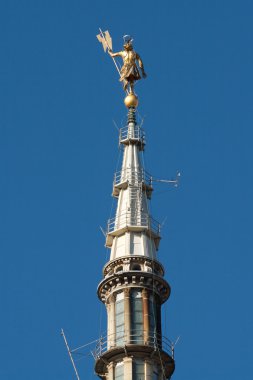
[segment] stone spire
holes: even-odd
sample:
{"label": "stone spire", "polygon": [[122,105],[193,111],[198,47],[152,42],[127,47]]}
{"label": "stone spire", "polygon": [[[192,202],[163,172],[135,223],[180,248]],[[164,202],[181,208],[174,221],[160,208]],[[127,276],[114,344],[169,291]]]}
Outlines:
{"label": "stone spire", "polygon": [[103,269],[104,277],[98,287],[98,295],[100,299],[106,306],[108,323],[106,336],[102,338],[97,348],[95,370],[102,379],[111,380],[163,380],[171,377],[175,367],[173,348],[169,340],[162,335],[161,314],[162,305],[170,296],[170,287],[164,278],[164,269],[157,259],[157,254],[160,238],[160,225],[151,216],[149,210],[149,200],[152,194],[152,181],[150,175],[145,171],[140,157],[145,145],[145,138],[143,130],[136,122],[135,114],[138,100],[135,94],[131,93],[125,99],[125,103],[128,109],[128,121],[126,127],[121,129],[119,140],[124,150],[121,171],[115,174],[113,186],[113,196],[117,198],[117,207],[115,216],[108,221],[106,240],[106,246],[111,249],[110,259]]}
{"label": "stone spire", "polygon": [[115,173],[113,188],[113,195],[118,199],[116,216],[108,221],[108,231],[106,242],[107,247],[111,248],[111,260],[124,256],[145,256],[152,259],[156,259],[156,251],[158,248],[160,237],[160,225],[150,215],[149,210],[148,199],[150,199],[152,192],[152,181],[151,177],[144,169],[140,155],[144,148],[145,142],[144,132],[141,127],[137,125],[135,115],[136,109],[132,105],[128,110],[128,122],[126,127],[120,130],[120,142],[123,146],[124,151],[121,171]]}

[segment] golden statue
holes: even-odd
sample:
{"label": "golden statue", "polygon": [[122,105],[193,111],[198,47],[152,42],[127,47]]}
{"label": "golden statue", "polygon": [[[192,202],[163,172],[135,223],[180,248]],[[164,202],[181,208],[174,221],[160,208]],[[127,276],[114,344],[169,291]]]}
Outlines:
{"label": "golden statue", "polygon": [[[146,78],[146,74],[144,70],[144,66],[142,61],[138,53],[133,50],[133,39],[128,35],[124,36],[124,50],[114,53],[112,51],[112,40],[108,31],[104,32],[103,33],[100,29],[100,33],[97,37],[102,44],[105,51],[108,49],[108,53],[113,59],[115,65],[120,76],[120,81],[123,82],[123,88],[127,93],[134,94],[134,83],[142,78]],[[121,70],[113,57],[118,57],[118,56],[122,58],[123,63]]]}
{"label": "golden statue", "polygon": [[[146,79],[146,74],[144,70],[144,66],[142,61],[138,53],[133,50],[132,39],[130,36],[124,36],[125,41],[124,46],[124,50],[119,52],[114,53],[110,50],[108,50],[111,57],[115,57],[120,56],[123,61],[123,65],[120,71],[120,79],[123,83],[123,87],[125,91],[130,87],[130,93],[134,93],[134,82],[141,79],[139,68],[142,73],[142,77]],[[136,62],[138,62],[139,67],[138,67]]]}

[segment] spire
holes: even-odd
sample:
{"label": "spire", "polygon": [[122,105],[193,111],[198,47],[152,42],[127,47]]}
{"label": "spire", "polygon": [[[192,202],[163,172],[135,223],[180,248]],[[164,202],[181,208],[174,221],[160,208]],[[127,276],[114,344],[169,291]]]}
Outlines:
{"label": "spire", "polygon": [[[120,130],[120,143],[123,147],[123,160],[121,170],[115,174],[113,185],[113,196],[117,198],[117,204],[116,215],[108,221],[107,235],[106,240],[106,246],[111,248],[111,260],[124,256],[130,256],[135,255],[148,257],[152,259],[156,259],[156,250],[158,249],[160,238],[160,224],[151,217],[149,210],[149,200],[152,194],[152,181],[151,177],[145,170],[142,163],[141,154],[144,149],[145,143],[145,137],[143,129],[136,123],[136,108],[131,104],[136,103],[136,96],[130,95],[126,98],[125,103],[129,104],[128,111],[128,119],[127,126]],[[131,96],[132,100],[126,99]]]}
{"label": "spire", "polygon": [[112,380],[161,380],[170,379],[175,367],[173,344],[162,335],[161,310],[162,304],[170,297],[170,286],[164,278],[164,268],[156,258],[160,240],[160,224],[150,215],[149,201],[152,195],[152,177],[146,172],[141,156],[145,146],[145,136],[144,131],[136,120],[136,109],[138,105],[138,99],[134,92],[134,83],[141,78],[139,68],[145,78],[144,66],[139,56],[133,49],[131,37],[124,45],[124,51],[112,54],[112,42],[108,31],[104,34],[101,30],[98,38],[108,49],[109,54],[112,58],[120,56],[123,60],[123,65],[120,70],[116,61],[114,63],[120,74],[120,79],[127,94],[124,101],[128,110],[127,125],[120,130],[119,141],[123,149],[123,156],[121,170],[114,175],[112,195],[117,199],[117,206],[115,214],[107,223],[106,246],[111,249],[110,259],[103,268],[103,280],[99,283],[97,292],[100,300],[105,304],[107,312],[107,334],[100,339],[95,352],[95,371],[101,379]]}

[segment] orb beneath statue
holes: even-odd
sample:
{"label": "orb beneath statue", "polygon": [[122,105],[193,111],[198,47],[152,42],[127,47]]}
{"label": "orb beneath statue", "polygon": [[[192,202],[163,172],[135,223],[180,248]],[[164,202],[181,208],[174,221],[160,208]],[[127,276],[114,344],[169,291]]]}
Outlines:
{"label": "orb beneath statue", "polygon": [[134,107],[135,109],[138,105],[138,97],[133,93],[131,93],[127,95],[124,100],[125,106],[128,108]]}

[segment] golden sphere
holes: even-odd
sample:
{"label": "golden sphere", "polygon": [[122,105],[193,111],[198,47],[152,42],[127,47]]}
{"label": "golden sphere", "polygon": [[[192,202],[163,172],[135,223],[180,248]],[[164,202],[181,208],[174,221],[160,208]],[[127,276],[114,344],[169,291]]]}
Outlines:
{"label": "golden sphere", "polygon": [[131,93],[125,97],[124,102],[126,107],[128,108],[133,107],[137,107],[138,105],[138,99],[136,95],[132,93]]}

